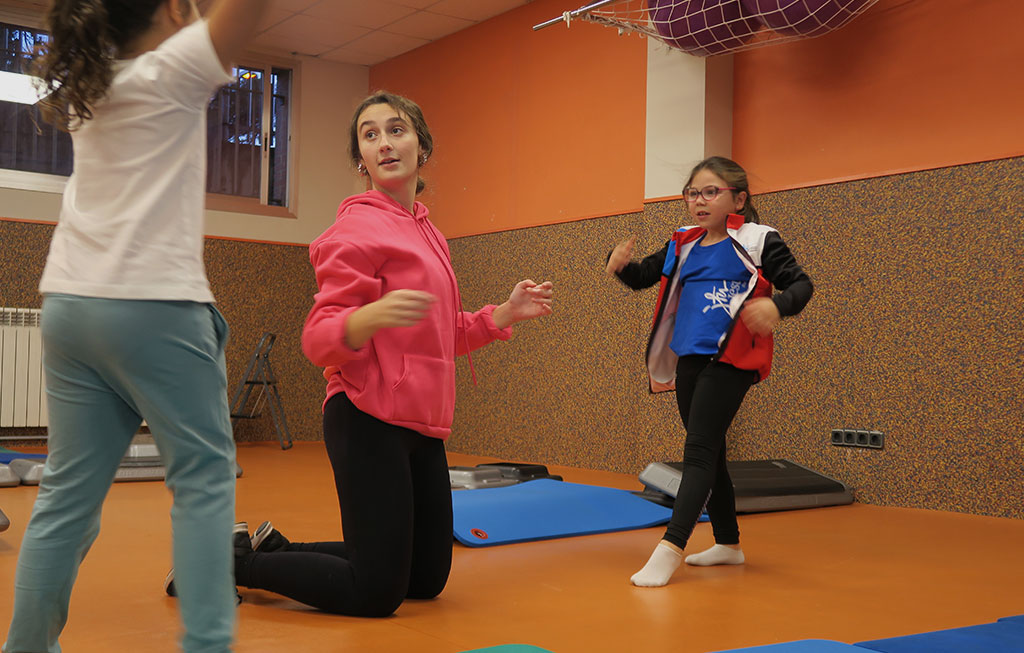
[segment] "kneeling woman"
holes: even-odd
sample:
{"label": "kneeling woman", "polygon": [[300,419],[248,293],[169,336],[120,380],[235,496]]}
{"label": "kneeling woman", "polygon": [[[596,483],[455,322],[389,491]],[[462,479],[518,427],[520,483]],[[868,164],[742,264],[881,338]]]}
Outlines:
{"label": "kneeling woman", "polygon": [[241,586],[269,590],[329,612],[359,616],[388,616],[407,598],[434,598],[445,588],[452,560],[452,503],[444,442],[450,433],[455,401],[455,358],[498,339],[509,339],[513,323],[551,313],[552,285],[525,280],[516,285],[507,301],[472,313],[463,311],[446,241],[428,218],[428,208],[414,198],[423,187],[418,172],[432,154],[433,142],[419,106],[405,98],[380,91],[365,100],[355,113],[350,130],[350,155],[359,172],[369,178],[371,190],[343,201],[334,224],[309,246],[319,290],[303,331],[303,348],[310,361],[325,368],[328,395],[324,407],[324,440],[334,473],[343,521],[343,542],[291,543],[265,522],[250,539],[241,532],[236,542],[236,582]]}

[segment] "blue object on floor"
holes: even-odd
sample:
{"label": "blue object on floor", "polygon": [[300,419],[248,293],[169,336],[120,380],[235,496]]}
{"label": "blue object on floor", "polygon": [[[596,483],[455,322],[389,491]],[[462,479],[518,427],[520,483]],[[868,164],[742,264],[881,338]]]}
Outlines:
{"label": "blue object on floor", "polygon": [[1024,627],[1024,615],[1015,615],[1017,616],[1012,616],[1000,618],[997,622],[1013,622],[1021,624],[1022,627]]}
{"label": "blue object on floor", "polygon": [[539,479],[511,486],[453,491],[454,534],[457,540],[468,546],[477,547],[644,528],[666,523],[670,519],[672,510],[636,496],[626,490],[570,483],[548,479]]}
{"label": "blue object on floor", "polygon": [[461,652],[464,653],[551,653],[553,652],[535,646],[519,644],[509,644]]}
{"label": "blue object on floor", "polygon": [[8,464],[15,459],[34,459],[45,460],[47,454],[35,454],[16,452],[11,452],[0,452],[0,464]]}
{"label": "blue object on floor", "polygon": [[779,653],[864,653],[864,650],[852,645],[830,640],[811,639],[813,640],[803,640],[774,644],[737,649],[730,649],[719,653],[759,652],[766,653],[770,652]]}
{"label": "blue object on floor", "polygon": [[916,634],[899,637],[862,642],[855,644],[865,649],[887,653],[1019,653],[1024,650],[1024,629],[1021,622],[1009,620],[994,623]]}

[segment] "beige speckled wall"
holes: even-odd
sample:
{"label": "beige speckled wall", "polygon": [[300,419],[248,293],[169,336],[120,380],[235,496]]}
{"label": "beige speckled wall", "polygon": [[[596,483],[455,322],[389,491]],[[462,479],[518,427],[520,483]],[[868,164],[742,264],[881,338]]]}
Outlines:
{"label": "beige speckled wall", "polygon": [[[1024,271],[1024,158],[999,161],[757,196],[763,222],[778,228],[816,284],[816,294],[802,316],[786,320],[778,332],[773,376],[752,389],[730,432],[731,459],[788,458],[851,484],[861,502],[1024,518],[1024,404],[1024,294],[1019,287]],[[526,277],[554,280],[557,294],[555,315],[518,326],[512,340],[479,350],[473,359],[480,384],[473,388],[465,360],[461,358],[455,428],[448,447],[453,451],[637,474],[650,461],[680,459],[684,440],[672,394],[648,395],[642,358],[657,289],[633,293],[603,274],[603,262],[613,243],[634,233],[642,254],[658,249],[682,220],[681,201],[650,204],[643,213],[456,239],[450,243],[466,309],[503,301],[516,281]],[[319,439],[323,378],[302,356],[298,337],[316,287],[305,248],[208,239],[206,257],[210,280],[234,334],[228,349],[229,382],[233,388],[258,337],[267,329],[279,335],[272,359],[278,373],[288,420],[296,439]],[[39,306],[36,286],[53,227],[0,220],[0,306]],[[833,427],[874,428],[887,434],[884,451],[836,447],[828,442]],[[275,438],[268,415],[235,431],[239,441]]]}
{"label": "beige speckled wall", "polygon": [[[207,239],[205,255],[208,276],[220,309],[230,325],[231,335],[227,350],[229,390],[232,394],[245,371],[251,353],[263,333],[269,331],[278,334],[270,360],[276,374],[289,428],[294,440],[317,440],[322,438],[320,412],[324,389],[321,373],[302,356],[300,342],[302,324],[311,305],[316,286],[306,247],[211,239]],[[53,226],[0,220],[0,306],[40,307],[42,299],[36,290],[45,261]],[[277,439],[270,413],[265,408],[260,418],[252,420],[240,420],[235,427],[236,441]],[[1,436],[45,433],[45,429],[0,429]]]}
{"label": "beige speckled wall", "polygon": [[[816,284],[816,295],[801,316],[785,320],[778,330],[774,373],[751,391],[731,430],[730,459],[788,458],[850,484],[861,502],[1024,518],[1024,325],[1024,295],[1019,286],[1024,273],[1024,159],[1012,159],[757,196],[763,223],[777,227]],[[603,274],[603,261],[613,244],[635,232],[641,256],[660,247],[682,220],[682,202],[650,203],[644,213],[458,239],[450,243],[466,307],[501,301],[519,278],[553,279],[557,294],[555,315],[519,327],[512,340],[481,351],[473,358],[480,384],[473,388],[465,363],[460,365],[453,451],[637,473],[650,461],[681,459],[683,434],[672,394],[648,395],[642,359],[657,289],[633,293]],[[877,428],[887,435],[884,451],[831,446],[830,428]]]}

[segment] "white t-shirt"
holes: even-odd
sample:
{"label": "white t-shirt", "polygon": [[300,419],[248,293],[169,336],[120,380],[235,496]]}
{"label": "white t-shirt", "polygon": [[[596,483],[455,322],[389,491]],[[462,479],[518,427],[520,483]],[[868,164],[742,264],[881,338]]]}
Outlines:
{"label": "white t-shirt", "polygon": [[206,111],[212,92],[233,79],[222,67],[211,40],[205,19],[187,26],[154,49],[132,60],[117,62],[109,95],[94,108],[93,117],[73,133],[74,169],[64,192],[61,212],[39,288],[40,292],[123,299],[213,301],[203,262],[204,211],[206,176]]}

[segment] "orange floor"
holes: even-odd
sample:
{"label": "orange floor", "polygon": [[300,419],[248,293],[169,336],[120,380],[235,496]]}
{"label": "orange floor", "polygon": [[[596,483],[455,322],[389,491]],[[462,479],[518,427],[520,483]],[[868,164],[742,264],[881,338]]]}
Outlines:
{"label": "orange floor", "polygon": [[[656,529],[475,549],[456,544],[451,581],[439,600],[406,602],[393,617],[375,620],[324,615],[266,592],[243,590],[237,650],[256,653],[357,651],[449,653],[508,643],[528,643],[559,653],[610,651],[702,652],[809,638],[852,642],[987,622],[1024,611],[1024,564],[1024,521],[855,504],[851,506],[740,516],[748,564],[742,567],[681,569],[666,588],[638,589],[628,583],[629,576],[641,566],[663,531]],[[80,572],[62,645],[68,652],[174,651],[178,628],[175,600],[162,595],[161,584],[170,562],[169,495],[160,483],[115,483],[105,506],[102,533]],[[238,484],[238,515],[253,524],[269,518],[294,540],[332,539],[341,533],[331,473],[321,444],[303,442],[284,452],[272,444],[240,445],[239,460],[245,471]],[[19,543],[37,491],[34,487],[0,488],[0,507],[13,524],[0,538],[0,633],[5,633],[11,612],[13,579]],[[570,481],[637,489],[640,483],[626,475],[551,467]],[[695,551],[711,544],[710,525],[699,524],[690,546]],[[450,453],[450,464],[472,464],[486,459]]]}

